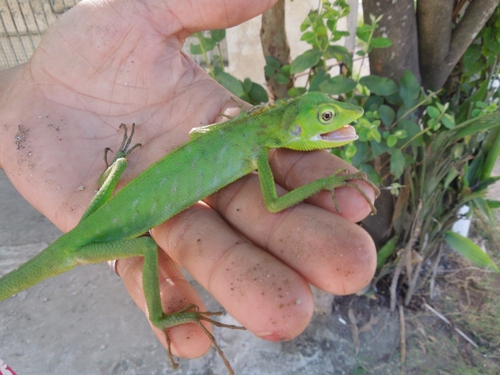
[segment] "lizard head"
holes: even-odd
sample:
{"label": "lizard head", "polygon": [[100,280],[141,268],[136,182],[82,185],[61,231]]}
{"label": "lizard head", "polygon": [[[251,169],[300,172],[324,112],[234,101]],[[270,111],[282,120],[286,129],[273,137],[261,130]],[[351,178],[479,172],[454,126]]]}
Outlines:
{"label": "lizard head", "polygon": [[285,113],[283,117],[284,123],[289,124],[286,129],[288,133],[285,137],[289,139],[281,146],[295,150],[304,151],[338,147],[349,143],[355,141],[358,137],[353,127],[347,124],[357,119],[363,115],[363,109],[357,105],[336,101],[324,94],[317,92],[310,92],[302,96],[296,101],[295,106],[290,106]]}

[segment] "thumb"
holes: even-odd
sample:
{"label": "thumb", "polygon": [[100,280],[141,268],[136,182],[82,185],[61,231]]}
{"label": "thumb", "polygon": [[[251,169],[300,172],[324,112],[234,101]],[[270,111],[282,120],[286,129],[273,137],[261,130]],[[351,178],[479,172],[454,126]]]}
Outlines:
{"label": "thumb", "polygon": [[[237,25],[254,17],[264,12],[269,9],[275,4],[277,0],[261,0],[257,1],[249,0],[163,0],[154,2],[162,11],[156,13],[155,18],[159,25],[163,25],[166,34],[172,34],[166,29],[172,26],[164,22],[169,12],[179,24],[181,29],[188,35],[198,31],[226,28]],[[149,7],[154,10],[155,5]],[[163,10],[162,8],[161,3],[163,3]]]}

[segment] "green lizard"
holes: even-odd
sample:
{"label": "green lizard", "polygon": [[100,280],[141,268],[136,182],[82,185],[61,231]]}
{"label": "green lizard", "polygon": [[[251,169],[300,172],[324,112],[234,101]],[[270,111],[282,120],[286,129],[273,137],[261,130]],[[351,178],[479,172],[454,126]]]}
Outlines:
{"label": "green lizard", "polygon": [[350,174],[342,169],[331,175],[295,189],[281,197],[277,196],[268,156],[269,149],[282,148],[304,151],[342,146],[357,139],[354,129],[348,123],[363,115],[362,107],[336,101],[321,93],[309,93],[285,103],[256,107],[226,122],[192,129],[190,133],[191,140],[157,161],[112,197],[113,190],[127,164],[126,157],[137,145],[129,149],[133,132],[128,138],[126,126],[121,149],[101,178],[101,187],[76,227],[61,237],[36,256],[0,279],[0,301],[31,286],[44,279],[64,272],[78,265],[136,256],[144,256],[143,285],[150,321],[165,332],[169,358],[173,366],[177,367],[170,350],[170,341],[167,328],[187,323],[195,323],[207,334],[229,371],[233,373],[230,365],[213,337],[201,323],[203,319],[218,326],[239,329],[244,328],[222,324],[209,318],[220,313],[200,312],[195,305],[189,305],[175,313],[166,314],[162,310],[159,287],[157,245],[151,237],[143,236],[145,232],[241,177],[257,169],[265,204],[269,211],[278,212],[294,205],[321,190],[330,190],[338,210],[334,189],[343,186],[355,187],[365,198],[375,212],[373,203],[359,186],[351,181],[361,180],[369,184],[378,195],[378,190],[362,172]]}

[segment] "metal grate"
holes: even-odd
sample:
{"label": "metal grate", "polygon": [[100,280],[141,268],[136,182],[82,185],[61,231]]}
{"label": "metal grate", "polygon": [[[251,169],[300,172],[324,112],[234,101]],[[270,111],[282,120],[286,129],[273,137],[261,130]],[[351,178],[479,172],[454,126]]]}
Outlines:
{"label": "metal grate", "polygon": [[0,0],[0,68],[4,68],[14,66],[26,62],[33,52],[40,41],[43,34],[48,28],[57,18],[57,16],[69,9],[81,0]]}
{"label": "metal grate", "polygon": [[[39,43],[43,34],[56,19],[60,15],[82,0],[0,0],[0,69],[14,66],[26,62],[30,57]],[[191,56],[189,52],[189,44],[198,42],[194,39],[188,38],[183,49],[184,52],[189,55],[199,64],[206,65],[200,56]],[[222,41],[223,59],[227,64],[227,51],[226,40]]]}

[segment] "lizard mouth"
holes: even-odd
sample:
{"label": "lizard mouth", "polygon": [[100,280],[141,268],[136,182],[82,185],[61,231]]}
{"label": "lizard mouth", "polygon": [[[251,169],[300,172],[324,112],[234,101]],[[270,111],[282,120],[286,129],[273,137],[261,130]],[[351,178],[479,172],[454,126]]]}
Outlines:
{"label": "lizard mouth", "polygon": [[344,126],[334,131],[326,133],[320,134],[319,137],[320,140],[339,142],[340,141],[346,142],[353,141],[358,139],[355,129],[350,125],[344,125]]}

